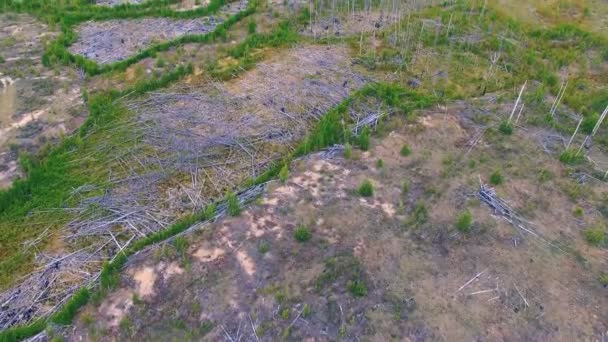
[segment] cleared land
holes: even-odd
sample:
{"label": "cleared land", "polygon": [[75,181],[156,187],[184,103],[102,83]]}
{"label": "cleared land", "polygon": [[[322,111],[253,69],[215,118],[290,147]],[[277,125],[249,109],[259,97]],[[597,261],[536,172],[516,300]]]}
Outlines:
{"label": "cleared land", "polygon": [[[214,340],[274,340],[279,336],[290,339],[453,340],[565,340],[598,338],[603,335],[606,299],[592,270],[604,263],[601,256],[578,238],[583,224],[570,214],[571,200],[561,181],[543,182],[528,176],[523,165],[540,163],[558,175],[564,167],[542,153],[542,146],[518,133],[516,142],[506,142],[497,136],[470,148],[476,134],[471,112],[488,110],[494,106],[482,99],[420,114],[418,122],[405,124],[402,119],[395,119],[383,129],[382,139],[374,140],[368,152],[353,151],[353,160],[344,160],[340,153],[315,155],[293,164],[286,184],[276,183],[257,203],[236,218],[227,218],[200,228],[185,244],[165,246],[138,256],[124,272],[120,287],[98,306],[85,308],[74,331],[68,333],[69,340],[88,339],[108,340],[105,336],[118,334],[122,340],[175,338]],[[518,212],[530,219],[530,233],[502,219],[478,199],[479,175],[486,182],[494,167],[512,162],[514,166],[505,169],[505,183],[496,189]],[[455,217],[468,210],[472,216],[469,231],[458,230]],[[361,197],[356,191],[366,178],[373,183],[373,197]],[[311,233],[310,241],[299,242],[295,232],[305,226]],[[522,149],[542,159],[531,160],[516,150]],[[405,157],[400,150],[406,144],[413,151]],[[500,145],[508,149],[503,155],[492,151]],[[592,213],[583,220],[591,222],[598,218]],[[529,208],[530,203],[538,203],[536,209]]]}
{"label": "cleared land", "polygon": [[[249,178],[254,178],[266,170],[269,164],[283,156],[301,140],[312,125],[320,120],[323,114],[365,83],[366,79],[352,70],[344,47],[327,47],[307,46],[280,53],[234,81],[201,87],[178,85],[164,92],[152,93],[140,99],[128,100],[125,106],[133,112],[131,119],[109,130],[129,131],[128,141],[120,141],[126,147],[121,154],[114,154],[114,163],[108,165],[108,183],[102,188],[93,184],[84,185],[73,191],[71,196],[77,200],[76,205],[61,210],[73,218],[56,232],[45,230],[37,241],[53,235],[56,239],[51,255],[38,257],[40,268],[18,286],[0,296],[0,301],[7,303],[4,314],[0,316],[5,327],[54,310],[67,294],[98,277],[101,262],[112,259],[119,251],[145,236],[164,228],[185,213],[200,210]],[[97,145],[94,150],[110,152],[118,147],[109,141]],[[293,64],[300,66],[295,70],[290,70]]]}
{"label": "cleared land", "polygon": [[[585,1],[327,2],[287,1],[233,2],[157,1],[125,6],[98,6],[67,0],[51,4],[32,0],[31,6],[12,2],[9,9],[37,16],[7,13],[0,43],[15,48],[0,59],[4,108],[32,105],[31,110],[0,116],[1,126],[22,120],[39,123],[32,111],[58,99],[81,102],[89,117],[76,123],[80,129],[37,153],[20,158],[24,176],[0,196],[0,328],[34,324],[0,332],[1,341],[36,335],[38,339],[95,340],[372,340],[602,340],[608,331],[605,292],[608,285],[608,121],[608,37],[605,33],[605,9],[594,0]],[[14,129],[10,156],[14,162],[41,127]],[[67,52],[79,47],[95,60]],[[51,34],[48,46],[43,33],[52,28],[60,32]],[[147,32],[141,24],[162,26]]]}

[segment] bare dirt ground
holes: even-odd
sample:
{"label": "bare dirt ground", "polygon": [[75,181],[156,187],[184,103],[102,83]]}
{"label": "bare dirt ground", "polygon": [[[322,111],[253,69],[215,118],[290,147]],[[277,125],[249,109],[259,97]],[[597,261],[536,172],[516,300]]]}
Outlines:
{"label": "bare dirt ground", "polygon": [[105,64],[120,61],[157,42],[171,40],[185,35],[204,34],[210,32],[227,17],[245,9],[248,1],[239,1],[228,4],[216,15],[188,20],[176,20],[165,18],[147,18],[132,20],[115,20],[96,22],[89,22],[79,25],[76,29],[79,39],[69,48],[72,53],[82,55],[101,64]]}
{"label": "bare dirt ground", "polygon": [[[564,178],[538,180],[539,168],[559,175],[565,168],[542,150],[542,146],[519,130],[512,139],[490,134],[479,142],[474,121],[499,109],[486,99],[455,104],[422,113],[417,123],[394,119],[382,128],[382,138],[374,141],[369,152],[354,151],[353,159],[317,154],[293,164],[286,184],[276,183],[259,201],[237,217],[223,219],[203,227],[189,238],[189,249],[177,249],[170,244],[146,252],[133,259],[123,274],[121,286],[98,306],[90,306],[80,314],[77,324],[65,333],[68,340],[137,340],[178,338],[188,340],[362,340],[379,341],[394,340],[509,340],[548,341],[601,340],[608,331],[605,290],[595,278],[606,259],[606,250],[588,246],[580,237],[582,227],[604,219],[587,206],[583,219],[569,214],[573,205],[594,202],[606,192],[605,186],[593,187]],[[529,221],[533,235],[504,221],[476,198],[480,176],[484,181],[497,166],[503,169],[505,180],[495,191]],[[464,233],[455,228],[456,216],[467,208],[473,214],[472,232]],[[367,178],[375,185],[373,197],[360,197],[355,190]],[[293,232],[303,225],[309,228],[312,239],[298,243]],[[584,186],[585,198],[573,197],[570,188]],[[412,154],[405,157],[399,152],[405,143],[411,148]]]}
{"label": "bare dirt ground", "polygon": [[17,163],[17,156],[20,151],[34,152],[43,144],[73,130],[79,126],[87,114],[80,95],[80,83],[75,72],[66,68],[58,68],[54,71],[44,68],[41,62],[41,57],[45,42],[54,38],[57,34],[31,17],[25,15],[9,14],[1,14],[0,19],[0,54],[4,60],[0,65],[0,188],[8,187],[20,173]]}

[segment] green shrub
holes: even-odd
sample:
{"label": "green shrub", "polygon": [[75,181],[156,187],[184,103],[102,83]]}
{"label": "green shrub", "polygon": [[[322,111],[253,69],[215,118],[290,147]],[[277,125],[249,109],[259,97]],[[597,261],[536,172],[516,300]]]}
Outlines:
{"label": "green shrub", "polygon": [[468,233],[471,231],[472,221],[472,214],[467,210],[466,210],[458,216],[457,220],[455,225],[458,230],[463,233]]}
{"label": "green shrub", "polygon": [[511,135],[513,132],[513,127],[511,123],[507,121],[502,121],[499,126],[499,130],[502,134],[507,135]]}
{"label": "green shrub", "polygon": [[367,290],[366,285],[362,282],[358,280],[353,280],[355,281],[349,281],[347,285],[347,287],[349,291],[353,296],[358,297],[363,297],[367,295]]}
{"label": "green shrub", "polygon": [[575,208],[574,206],[572,213],[575,217],[579,217],[579,218],[583,216],[584,215],[584,211],[582,207],[576,206]]}
{"label": "green shrub", "polygon": [[360,185],[357,191],[358,194],[363,197],[369,197],[373,196],[373,194],[374,190],[373,185],[370,180],[364,180]]}
{"label": "green shrub", "polygon": [[307,226],[301,224],[295,229],[294,233],[294,236],[297,241],[301,242],[305,242],[311,239],[312,236],[311,232]]}
{"label": "green shrub", "polygon": [[357,140],[357,144],[361,150],[367,151],[369,149],[370,143],[370,129],[368,126],[364,126]]}
{"label": "green shrub", "polygon": [[490,176],[490,183],[493,185],[498,185],[502,184],[504,180],[500,170],[495,170]]}
{"label": "green shrub", "polygon": [[384,167],[384,163],[382,159],[378,159],[376,162],[376,168],[380,169]]}
{"label": "green shrub", "polygon": [[289,176],[289,169],[288,164],[285,164],[281,169],[279,172],[279,178],[281,182],[285,183],[287,180]]}
{"label": "green shrub", "polygon": [[5,61],[4,57],[1,55],[0,56],[0,64],[3,64]]}
{"label": "green shrub", "polygon": [[166,64],[165,60],[159,57],[156,61],[156,67],[159,68],[163,68]]}
{"label": "green shrub", "polygon": [[238,198],[234,192],[229,192],[227,196],[227,211],[230,216],[238,216],[241,212],[242,209]]}
{"label": "green shrub", "polygon": [[587,242],[590,244],[597,246],[603,244],[605,240],[605,236],[606,234],[603,228],[599,227],[593,227],[586,229],[584,232],[584,236]]}
{"label": "green shrub", "polygon": [[411,155],[412,152],[410,146],[406,144],[404,144],[401,149],[400,152],[401,156],[407,156]]}

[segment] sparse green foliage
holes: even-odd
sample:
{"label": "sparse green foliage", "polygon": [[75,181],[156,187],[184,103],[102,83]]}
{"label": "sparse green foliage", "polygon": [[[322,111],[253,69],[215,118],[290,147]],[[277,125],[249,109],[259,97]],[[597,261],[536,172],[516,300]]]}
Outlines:
{"label": "sparse green foliage", "polygon": [[402,183],[401,190],[402,190],[402,194],[405,195],[409,192],[410,187],[409,182],[408,180],[404,180]]}
{"label": "sparse green foliage", "polygon": [[132,327],[132,323],[128,316],[124,316],[119,322],[119,326],[122,332],[129,334]]}
{"label": "sparse green foliage", "polygon": [[376,168],[381,169],[384,167],[384,163],[382,159],[378,159],[376,162]]}
{"label": "sparse green foliage", "polygon": [[369,126],[364,126],[360,133],[357,140],[357,144],[361,150],[366,151],[369,149],[370,145],[370,130]]}
{"label": "sparse green foliage", "polygon": [[285,320],[289,319],[290,315],[290,309],[288,308],[284,308],[281,312],[280,317],[281,315],[281,318]]}
{"label": "sparse green foliage", "polygon": [[472,221],[473,220],[472,215],[468,210],[466,210],[460,214],[457,219],[455,225],[458,230],[463,233],[468,233],[471,231]]}
{"label": "sparse green foliage", "polygon": [[373,184],[370,180],[366,179],[359,186],[357,190],[357,192],[360,196],[365,197],[372,197],[374,192]]}
{"label": "sparse green foliage", "polygon": [[305,242],[311,239],[312,235],[312,234],[310,230],[306,225],[301,224],[296,227],[294,234],[295,239],[299,242]]}
{"label": "sparse green foliage", "polygon": [[179,236],[174,239],[172,244],[175,248],[177,252],[181,257],[185,256],[185,254],[187,250],[189,244],[187,239],[183,236]]}
{"label": "sparse green foliage", "polygon": [[279,178],[282,183],[285,183],[287,180],[289,176],[289,169],[288,164],[284,164],[279,173]]}
{"label": "sparse green foliage", "polygon": [[302,310],[301,316],[304,318],[305,318],[309,317],[311,313],[311,309],[309,305],[306,303],[305,303]]}
{"label": "sparse green foliage", "polygon": [[208,220],[214,217],[216,213],[216,207],[215,203],[210,203],[205,209],[203,215],[205,220]]}
{"label": "sparse green foliage", "polygon": [[489,180],[491,185],[499,185],[503,183],[504,181],[504,179],[501,172],[497,169],[490,175],[490,179]]}
{"label": "sparse green foliage", "polygon": [[606,235],[605,230],[601,227],[589,227],[591,228],[587,228],[584,232],[584,236],[586,240],[589,244],[597,246],[602,245],[605,241]]}
{"label": "sparse green foliage", "polygon": [[242,209],[241,206],[240,202],[237,196],[234,192],[229,192],[227,196],[226,195],[227,207],[227,211],[230,216],[236,216],[240,215]]}
{"label": "sparse green foliage", "polygon": [[410,146],[408,144],[404,144],[401,149],[400,151],[400,155],[403,156],[407,156],[411,155],[412,152]]}
{"label": "sparse green foliage", "polygon": [[157,64],[155,64],[157,68],[163,68],[166,64],[165,60],[159,57],[158,59],[157,57],[156,63]]}
{"label": "sparse green foliage", "polygon": [[608,287],[608,272],[604,272],[606,273],[602,273],[598,278],[599,282],[605,287]]}
{"label": "sparse green foliage", "polygon": [[539,171],[538,178],[538,179],[540,183],[544,183],[552,179],[553,179],[554,175],[553,174],[550,170],[546,169],[542,169]]}
{"label": "sparse green foliage", "polygon": [[257,24],[255,20],[249,20],[248,23],[248,32],[249,34],[253,34],[256,33],[257,28]]}
{"label": "sparse green foliage", "polygon": [[345,144],[344,153],[344,158],[347,159],[351,159],[352,157],[352,146],[348,143]]}
{"label": "sparse green foliage", "polygon": [[268,252],[270,248],[270,247],[267,241],[261,241],[258,247],[258,249],[259,253],[264,254]]}
{"label": "sparse green foliage", "polygon": [[499,126],[499,130],[502,134],[507,135],[511,135],[513,132],[513,126],[510,122],[506,121],[502,121]]}
{"label": "sparse green foliage", "polygon": [[349,281],[347,285],[349,291],[353,296],[358,297],[363,297],[367,295],[367,288],[365,284],[362,281],[358,280],[352,280],[354,281]]}
{"label": "sparse green foliage", "polygon": [[584,213],[584,212],[583,208],[579,207],[580,206],[575,206],[572,211],[573,216],[578,217],[578,218],[583,217]]}
{"label": "sparse green foliage", "polygon": [[406,224],[413,226],[412,227],[416,228],[420,227],[428,222],[429,218],[428,210],[424,202],[418,201],[414,206],[412,213]]}

